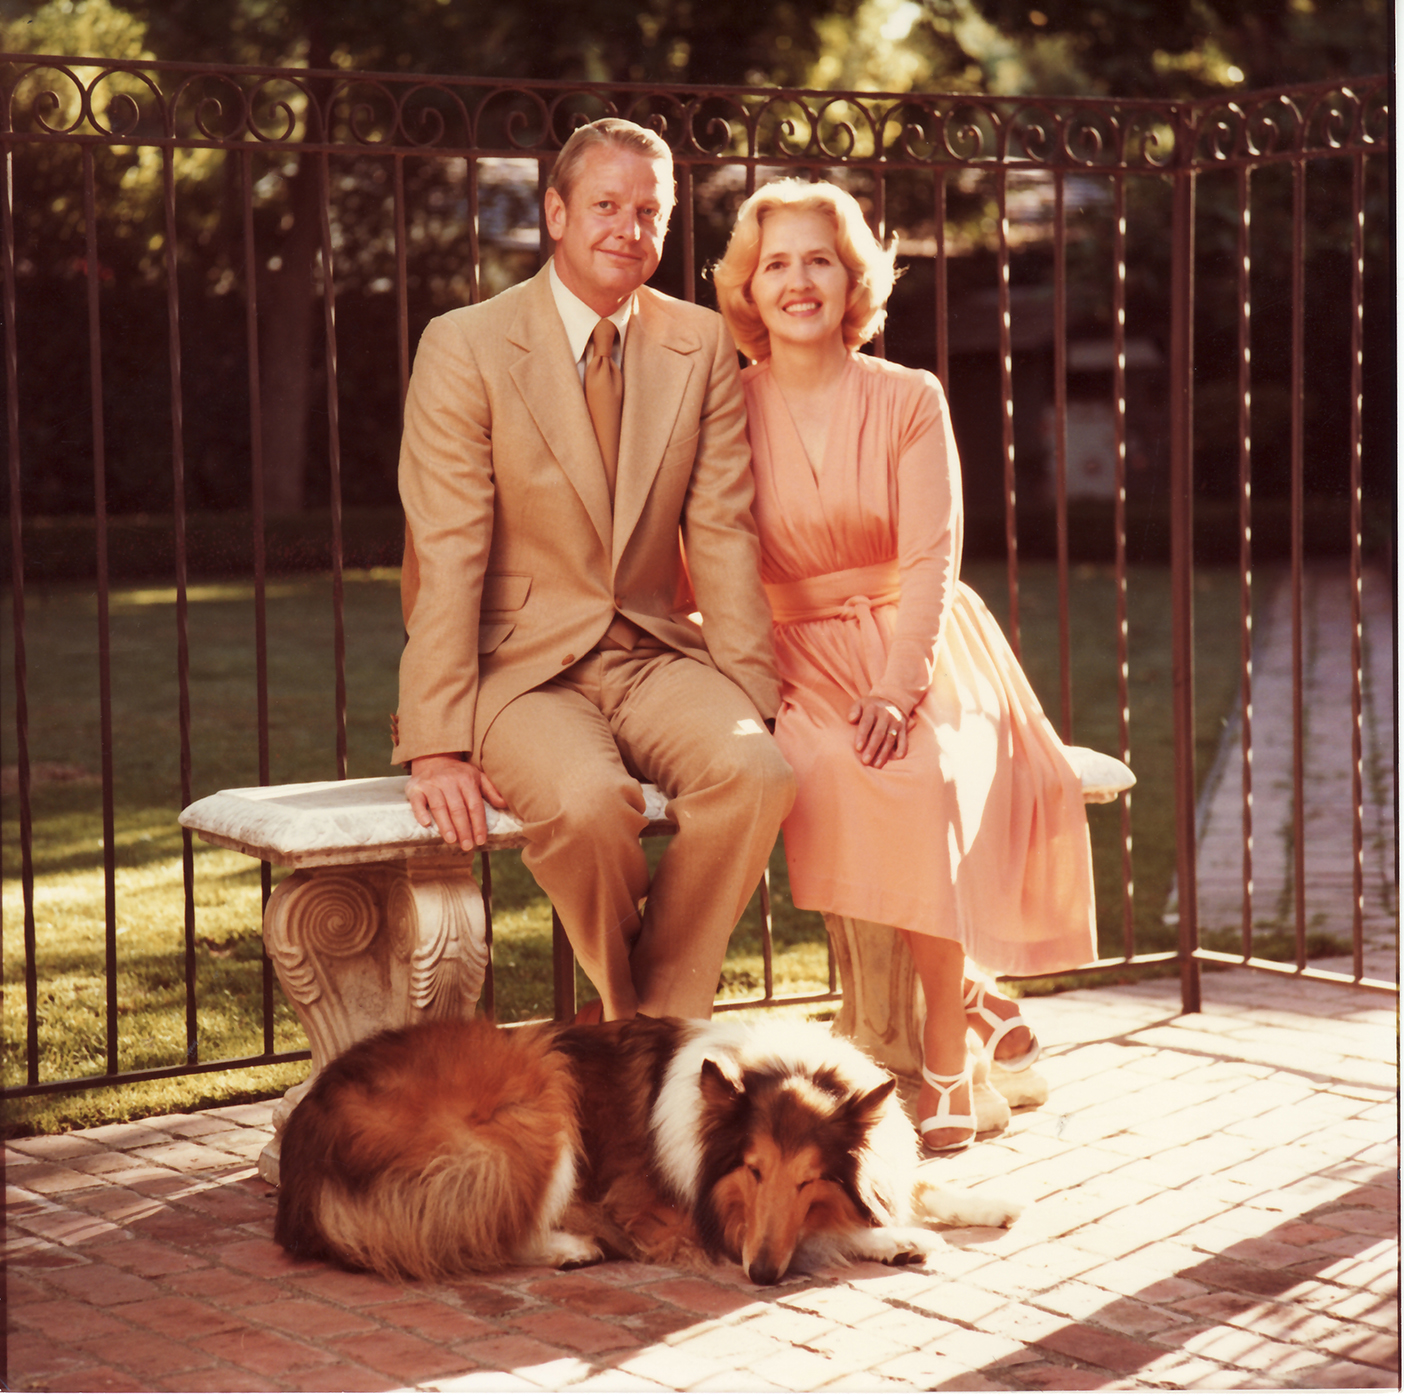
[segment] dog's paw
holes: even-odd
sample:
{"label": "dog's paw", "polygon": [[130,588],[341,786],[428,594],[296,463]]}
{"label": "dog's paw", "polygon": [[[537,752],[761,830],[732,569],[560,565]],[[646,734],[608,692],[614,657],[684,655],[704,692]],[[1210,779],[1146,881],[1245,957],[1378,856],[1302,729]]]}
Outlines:
{"label": "dog's paw", "polygon": [[1010,1198],[987,1194],[968,1194],[962,1209],[962,1224],[972,1226],[996,1227],[1005,1228],[1015,1222],[1025,1209],[1025,1203]]}
{"label": "dog's paw", "polygon": [[894,1267],[920,1265],[924,1263],[928,1256],[924,1252],[908,1250],[903,1251],[883,1260],[883,1263]]}
{"label": "dog's paw", "polygon": [[920,1227],[858,1228],[847,1231],[822,1233],[805,1238],[797,1249],[791,1263],[791,1274],[839,1273],[854,1261],[872,1261],[891,1266],[922,1265],[934,1251],[944,1248],[945,1243],[935,1233]]}
{"label": "dog's paw", "polygon": [[938,1236],[921,1228],[905,1227],[890,1227],[869,1229],[850,1233],[846,1240],[846,1248],[851,1258],[875,1260],[890,1266],[920,1265],[935,1251],[943,1248],[944,1244]]}
{"label": "dog's paw", "polygon": [[919,1179],[916,1189],[915,1200],[922,1213],[930,1219],[951,1225],[963,1226],[1008,1227],[1025,1211],[1025,1203],[1006,1196],[959,1189]]}
{"label": "dog's paw", "polygon": [[592,1239],[569,1232],[556,1230],[546,1232],[534,1245],[523,1250],[517,1257],[520,1264],[549,1266],[563,1270],[581,1268],[602,1262],[605,1258],[603,1251]]}
{"label": "dog's paw", "polygon": [[562,1271],[568,1271],[581,1268],[586,1268],[603,1262],[605,1258],[603,1252],[596,1249],[589,1254],[582,1257],[575,1257],[559,1261],[555,1268]]}

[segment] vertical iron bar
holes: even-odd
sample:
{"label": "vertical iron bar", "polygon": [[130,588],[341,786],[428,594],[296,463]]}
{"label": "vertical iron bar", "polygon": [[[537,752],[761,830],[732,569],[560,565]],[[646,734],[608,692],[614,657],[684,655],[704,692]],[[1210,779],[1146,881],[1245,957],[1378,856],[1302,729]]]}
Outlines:
{"label": "vertical iron bar", "polygon": [[338,779],[343,780],[348,776],[347,700],[344,601],[341,465],[334,272],[330,219],[330,155],[324,151],[319,155],[321,258],[323,294],[331,521],[332,531],[332,593],[335,684],[336,762]]}
{"label": "vertical iron bar", "polygon": [[7,389],[8,471],[15,700],[15,721],[20,833],[21,879],[25,965],[26,1079],[29,1085],[38,1084],[39,1046],[37,1019],[37,940],[34,904],[33,828],[29,742],[27,649],[26,645],[22,486],[19,417],[19,361],[17,339],[17,300],[13,206],[13,150],[5,144],[3,188],[0,192],[0,232],[2,239],[5,350]]}
{"label": "vertical iron bar", "polygon": [[1198,947],[1196,860],[1196,812],[1193,617],[1193,343],[1195,176],[1187,151],[1190,142],[1189,119],[1184,116],[1176,137],[1181,166],[1173,176],[1172,255],[1171,285],[1170,492],[1172,610],[1172,702],[1174,721],[1176,835],[1179,921],[1178,930],[1182,1009],[1186,1014],[1200,1010],[1199,964],[1193,956]]}
{"label": "vertical iron bar", "polygon": [[1251,362],[1251,168],[1241,164],[1236,174],[1239,219],[1237,231],[1239,323],[1238,327],[1240,612],[1240,719],[1242,806],[1242,945],[1244,961],[1252,957],[1254,870],[1253,803],[1253,617],[1252,594]]}
{"label": "vertical iron bar", "polygon": [[678,209],[682,215],[683,298],[692,304],[696,302],[696,269],[695,232],[691,165],[679,162],[676,167]]}
{"label": "vertical iron bar", "polygon": [[[183,391],[174,168],[174,151],[168,146],[163,151],[169,371],[170,375],[174,541],[175,545],[179,760],[182,810],[192,802],[191,713],[189,671],[185,465],[183,438]],[[199,1061],[199,1042],[197,1004],[193,839],[192,831],[182,828],[182,865],[184,896],[184,976],[187,1062]]]}
{"label": "vertical iron bar", "polygon": [[393,160],[394,178],[395,270],[397,338],[401,418],[409,380],[411,360],[409,336],[407,261],[407,229],[403,155],[396,155]]}
{"label": "vertical iron bar", "polygon": [[1065,173],[1059,170],[1054,173],[1055,193],[1054,278],[1055,469],[1055,495],[1059,613],[1059,650],[1061,711],[1060,734],[1065,744],[1072,742],[1072,703],[1067,486],[1067,325]]}
{"label": "vertical iron bar", "polygon": [[1008,638],[1016,659],[1020,658],[1020,642],[1014,422],[1013,405],[1009,225],[1007,209],[1007,168],[1001,167],[996,174],[998,217],[998,299],[1002,411],[1002,437],[1005,501],[1006,547],[1009,606]]}
{"label": "vertical iron bar", "polygon": [[1353,156],[1352,185],[1352,256],[1350,518],[1351,686],[1352,747],[1351,752],[1353,833],[1352,850],[1352,915],[1353,975],[1356,980],[1363,978],[1364,860],[1362,579],[1362,378],[1364,287],[1364,202],[1365,152],[1357,150]]}
{"label": "vertical iron bar", "polygon": [[936,332],[936,374],[948,394],[950,389],[949,368],[949,317],[948,268],[945,232],[946,204],[946,172],[943,167],[934,174],[934,214],[936,247],[934,273],[934,308]]}
{"label": "vertical iron bar", "polygon": [[[549,184],[549,178],[554,165],[554,155],[538,157],[538,189],[537,205],[539,225],[538,258],[538,269],[545,266],[551,255],[551,242],[544,218],[544,196]],[[476,271],[477,261],[475,257],[474,262]],[[473,225],[476,229],[476,219]]]}
{"label": "vertical iron bar", "polygon": [[[1127,268],[1126,263],[1126,199],[1125,174],[1114,175],[1113,289],[1114,411],[1116,449],[1114,521],[1117,622],[1117,679],[1119,718],[1119,757],[1130,765],[1129,642],[1126,499],[1127,492],[1126,313]],[[1123,888],[1123,950],[1127,959],[1134,955],[1134,875],[1131,812],[1132,791],[1127,790],[1119,800]]]}
{"label": "vertical iron bar", "polygon": [[760,911],[762,934],[764,996],[768,1000],[772,998],[774,993],[773,940],[773,927],[770,888],[770,872],[768,864],[762,874],[759,887]]}
{"label": "vertical iron bar", "polygon": [[485,921],[485,940],[487,960],[480,1002],[482,1016],[496,1022],[495,981],[493,953],[492,877],[490,855],[484,847],[480,852],[480,879]]}
{"label": "vertical iron bar", "polygon": [[[479,235],[479,173],[477,160],[469,155],[466,164],[466,178],[468,209],[467,227],[469,240],[470,304],[477,304],[480,294],[480,271],[481,255]],[[548,241],[540,206],[538,200],[538,247]]]}
{"label": "vertical iron bar", "polygon": [[1292,780],[1294,897],[1297,968],[1305,968],[1306,957],[1305,844],[1304,775],[1305,764],[1304,649],[1303,480],[1304,473],[1303,410],[1304,372],[1305,226],[1305,162],[1299,158],[1292,161],[1293,191],[1292,231],[1291,352],[1291,560],[1292,582],[1292,733],[1293,755]]}
{"label": "vertical iron bar", "polygon": [[[269,729],[269,693],[266,582],[265,492],[258,315],[258,274],[253,213],[253,151],[244,150],[241,159],[246,324],[245,329],[249,401],[255,641],[255,665],[259,785],[271,784]],[[261,961],[261,1005],[264,1054],[274,1053],[274,968],[264,945]],[[271,896],[271,865],[265,860],[260,864],[261,917]]]}
{"label": "vertical iron bar", "polygon": [[106,504],[105,445],[100,304],[100,274],[96,216],[94,147],[86,144],[82,148],[82,163],[86,264],[96,552],[103,850],[105,923],[106,1034],[107,1073],[118,1072],[114,771],[113,757],[108,537]]}
{"label": "vertical iron bar", "polygon": [[[875,169],[873,222],[875,235],[880,245],[885,246],[888,234],[886,215],[886,174],[880,167]],[[872,343],[872,350],[875,356],[881,359],[886,359],[885,331],[880,329]]]}
{"label": "vertical iron bar", "polygon": [[575,977],[575,959],[573,950],[557,912],[553,905],[552,910],[552,957],[554,1016],[558,1022],[570,1022],[574,1017],[577,1007]]}

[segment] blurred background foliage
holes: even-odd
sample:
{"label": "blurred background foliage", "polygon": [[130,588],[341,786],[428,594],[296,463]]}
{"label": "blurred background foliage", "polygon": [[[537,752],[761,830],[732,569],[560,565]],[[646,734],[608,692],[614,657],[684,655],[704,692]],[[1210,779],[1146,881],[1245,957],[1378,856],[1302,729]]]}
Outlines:
{"label": "blurred background foliage", "polygon": [[[1391,61],[1391,12],[1384,0],[943,0],[545,0],[484,4],[449,0],[0,0],[0,49],[9,52],[465,76],[995,94],[1233,97],[1278,84],[1386,71]],[[354,561],[394,564],[399,385],[393,162],[363,149],[333,156],[324,192],[319,161],[249,143],[243,150],[177,149],[172,153],[182,350],[184,490],[193,511],[248,509],[252,450],[245,318],[244,179],[251,181],[265,502],[273,516],[327,509],[331,479],[319,231],[323,201],[329,205],[335,264],[342,498],[348,508],[385,511],[379,543]],[[26,520],[93,514],[92,431],[82,154],[75,144],[18,145],[12,169],[16,230],[22,495]],[[108,513],[167,515],[173,504],[163,153],[155,145],[94,146]],[[520,280],[538,266],[535,163],[503,159],[476,162],[479,262],[474,285],[467,161],[429,153],[404,160],[410,345],[429,317]],[[971,551],[1003,549],[999,383],[993,351],[997,211],[993,178],[967,168],[947,178],[945,215],[952,333],[956,340],[948,385],[966,469]],[[1306,385],[1307,493],[1344,506],[1349,427],[1350,162],[1313,161],[1309,170],[1307,318],[1316,366]],[[1237,490],[1237,203],[1231,177],[1205,176],[1199,182],[1196,467],[1200,497],[1230,506]],[[1049,508],[1047,411],[1051,399],[1052,177],[1010,174],[1017,478],[1024,514]],[[1256,172],[1253,192],[1254,490],[1264,507],[1286,493],[1290,455],[1290,179],[1277,169]],[[1367,182],[1365,493],[1378,500],[1392,495],[1393,343],[1388,175],[1376,168]],[[883,208],[908,270],[893,299],[885,352],[897,360],[934,369],[934,204],[929,171],[887,173]],[[1069,338],[1110,342],[1112,210],[1107,179],[1068,177]],[[1128,179],[1128,334],[1163,357],[1168,338],[1169,206],[1166,181],[1153,176]],[[1131,395],[1131,504],[1153,518],[1164,495],[1164,376],[1149,372]],[[736,167],[697,171],[692,202],[698,272],[720,253],[745,186]],[[306,137],[319,85],[270,82],[255,119]],[[51,127],[81,120],[77,92],[47,69],[20,81],[12,107],[24,116],[44,87],[58,94]],[[683,292],[682,235],[673,234],[655,285]],[[125,92],[142,95],[136,75],[114,74],[100,83],[99,112]],[[858,168],[837,173],[870,208],[876,195],[871,176]],[[1072,390],[1111,398],[1110,371]],[[1041,514],[1019,523],[1038,553]],[[1265,513],[1260,540],[1269,551],[1276,536]],[[700,276],[693,292],[709,304],[712,290]]]}
{"label": "blurred background foliage", "polygon": [[1391,7],[1383,0],[1039,0],[791,0],[759,5],[745,0],[539,0],[488,4],[456,0],[50,0],[5,0],[0,7],[4,51],[528,78],[787,86],[894,91],[965,90],[1009,95],[1032,92],[1186,97],[1385,71],[1391,62]]}

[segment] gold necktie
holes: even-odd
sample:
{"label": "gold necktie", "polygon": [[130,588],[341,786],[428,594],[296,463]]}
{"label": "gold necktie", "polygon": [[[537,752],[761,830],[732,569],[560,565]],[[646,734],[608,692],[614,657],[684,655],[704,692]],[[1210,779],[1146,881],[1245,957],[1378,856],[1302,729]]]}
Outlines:
{"label": "gold necktie", "polygon": [[622,376],[612,357],[612,350],[617,331],[613,321],[601,318],[591,337],[592,355],[587,362],[584,377],[584,394],[604,463],[607,483],[611,499],[614,495],[618,463],[622,401]]}

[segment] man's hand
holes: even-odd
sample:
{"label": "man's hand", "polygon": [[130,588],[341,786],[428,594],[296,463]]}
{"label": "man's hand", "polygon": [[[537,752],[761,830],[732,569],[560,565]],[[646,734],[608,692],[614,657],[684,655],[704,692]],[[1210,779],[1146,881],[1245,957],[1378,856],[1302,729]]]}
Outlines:
{"label": "man's hand", "polygon": [[861,763],[881,769],[889,759],[903,759],[907,750],[907,720],[895,704],[878,696],[869,694],[854,704],[848,715],[848,721],[856,725],[855,746]]}
{"label": "man's hand", "polygon": [[456,756],[441,754],[413,759],[405,793],[416,818],[422,827],[437,826],[446,844],[470,851],[488,840],[484,799],[499,808],[505,808],[506,802],[488,777],[476,766]]}

